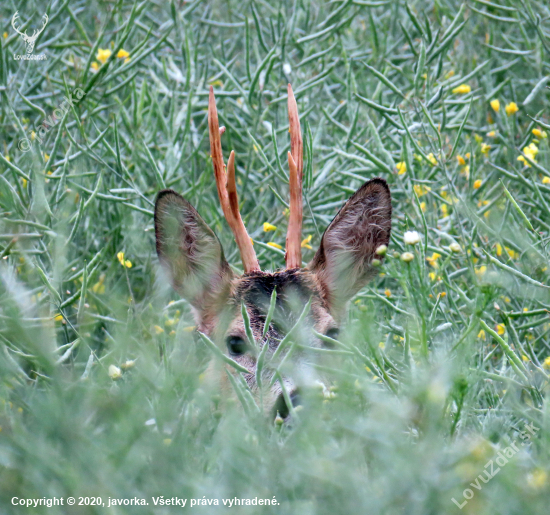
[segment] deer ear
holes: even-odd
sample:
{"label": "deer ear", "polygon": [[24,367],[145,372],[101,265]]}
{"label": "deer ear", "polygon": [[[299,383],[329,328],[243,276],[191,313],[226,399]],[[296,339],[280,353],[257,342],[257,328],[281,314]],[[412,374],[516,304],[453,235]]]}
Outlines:
{"label": "deer ear", "polygon": [[232,277],[232,273],[226,260],[219,240],[193,207],[182,196],[171,190],[163,190],[157,195],[154,217],[157,253],[161,264],[175,290],[198,310],[202,310],[216,301],[224,297]]}
{"label": "deer ear", "polygon": [[376,268],[371,265],[373,258],[381,259],[374,254],[379,245],[388,245],[390,237],[392,208],[390,191],[385,179],[375,178],[362,185],[347,201],[332,221],[322,237],[321,244],[308,268],[316,274],[324,290],[331,308],[338,310],[376,273]]}

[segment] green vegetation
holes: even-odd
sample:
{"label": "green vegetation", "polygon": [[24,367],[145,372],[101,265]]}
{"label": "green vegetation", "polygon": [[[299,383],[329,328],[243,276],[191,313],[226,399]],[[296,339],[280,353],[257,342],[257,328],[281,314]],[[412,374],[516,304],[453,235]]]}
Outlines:
{"label": "green vegetation", "polygon": [[[46,11],[50,18],[33,51],[47,60],[14,60],[26,51],[23,39],[10,27],[17,3],[9,1],[0,5],[0,513],[174,513],[182,508],[154,508],[152,497],[199,499],[276,498],[278,506],[231,508],[237,513],[332,514],[336,513],[483,514],[548,513],[550,486],[549,321],[550,159],[550,7],[545,0],[399,1],[266,2],[50,1],[20,6],[18,25],[30,34]],[[209,84],[215,87],[226,158],[235,149],[241,210],[263,269],[283,267],[283,252],[267,243],[284,244],[288,195],[286,156],[289,144],[285,89],[291,81],[301,113],[305,144],[304,238],[312,236],[303,258],[309,261],[337,208],[368,178],[382,175],[391,185],[394,209],[392,241],[378,277],[352,301],[347,328],[340,337],[346,352],[332,352],[326,364],[335,389],[308,401],[291,427],[279,426],[235,400],[225,401],[203,380],[211,349],[193,335],[190,308],[157,279],[152,212],[156,192],[170,186],[190,200],[220,237],[230,263],[239,269],[238,251],[219,207],[209,152],[206,112]],[[12,506],[12,498],[56,497],[146,498],[149,507],[24,508]],[[513,442],[519,449],[487,484],[475,479]],[[61,118],[47,131],[38,127],[57,111]],[[228,508],[195,506],[199,513],[222,513]],[[406,231],[418,231],[419,243],[404,243]],[[264,221],[277,228],[264,233]],[[86,94],[77,102],[76,87]]]}

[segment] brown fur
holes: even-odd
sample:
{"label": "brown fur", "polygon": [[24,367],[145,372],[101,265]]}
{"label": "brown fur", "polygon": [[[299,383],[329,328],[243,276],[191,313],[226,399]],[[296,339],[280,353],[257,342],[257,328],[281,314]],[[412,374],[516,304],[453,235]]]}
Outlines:
{"label": "brown fur", "polygon": [[[245,304],[254,338],[260,346],[269,345],[268,354],[274,353],[283,337],[295,324],[304,306],[312,297],[312,306],[305,325],[323,334],[341,323],[346,302],[374,275],[376,269],[370,265],[379,245],[388,245],[391,231],[391,198],[388,186],[383,179],[375,178],[365,183],[342,207],[325,232],[318,250],[310,264],[305,268],[266,272],[258,271],[236,277],[227,264],[219,240],[193,207],[173,190],[160,191],[155,208],[155,227],[159,260],[174,288],[194,306],[198,329],[222,346],[229,337],[239,337],[246,341],[246,333],[240,305]],[[274,316],[264,339],[262,335],[273,289],[277,290],[277,302]],[[233,358],[248,370],[255,371],[256,359],[253,351]],[[276,382],[268,396],[268,406],[274,406],[282,389]],[[307,331],[301,335],[313,346],[323,346],[322,342]],[[253,391],[257,390],[254,374],[245,374],[245,379]],[[296,384],[286,376],[283,381],[291,392],[296,389]]]}

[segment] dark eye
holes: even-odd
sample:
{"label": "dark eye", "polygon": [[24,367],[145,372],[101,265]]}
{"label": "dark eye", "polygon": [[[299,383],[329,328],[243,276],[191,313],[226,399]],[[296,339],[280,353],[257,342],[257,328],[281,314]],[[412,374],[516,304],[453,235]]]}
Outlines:
{"label": "dark eye", "polygon": [[338,328],[334,327],[332,328],[331,328],[326,332],[326,336],[327,336],[333,339],[338,339],[339,333],[340,332]]}
{"label": "dark eye", "polygon": [[227,338],[226,342],[229,353],[233,356],[238,356],[242,355],[246,352],[247,348],[246,342],[242,338],[238,336],[231,336]]}

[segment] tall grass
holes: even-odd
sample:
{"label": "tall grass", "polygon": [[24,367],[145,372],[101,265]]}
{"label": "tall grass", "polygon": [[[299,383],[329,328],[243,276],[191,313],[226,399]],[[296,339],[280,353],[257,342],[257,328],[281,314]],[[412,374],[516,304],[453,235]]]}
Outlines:
{"label": "tall grass", "polygon": [[[239,513],[523,514],[548,512],[550,415],[547,397],[550,362],[549,330],[550,134],[549,102],[550,8],[543,0],[401,1],[264,2],[56,1],[18,5],[10,0],[1,4],[0,122],[0,513],[28,513],[30,509],[12,506],[12,498],[72,497],[145,498],[149,507],[35,508],[32,513],[172,513],[181,508],[155,508],[151,497],[194,499],[277,498],[278,506],[232,507]],[[190,200],[219,236],[232,266],[239,272],[238,252],[219,207],[209,152],[206,114],[208,86],[215,86],[225,153],[235,148],[241,210],[263,269],[283,267],[284,254],[266,243],[284,243],[288,189],[284,156],[289,147],[285,93],[291,81],[298,101],[305,138],[304,235],[313,237],[303,259],[310,260],[337,208],[367,179],[378,174],[390,183],[394,208],[392,240],[379,276],[352,301],[342,343],[347,350],[321,365],[332,379],[333,390],[308,401],[291,427],[276,425],[234,400],[224,401],[203,378],[211,353],[201,340],[195,340],[189,307],[156,278],[152,210],[156,191],[170,186]],[[9,25],[16,9],[29,34],[46,11],[50,19],[33,52],[48,55],[44,61],[18,61],[12,55],[24,54],[24,43]],[[37,129],[77,87],[86,94],[44,135]],[[513,442],[520,449],[487,484],[470,485]],[[405,231],[418,231],[421,240],[413,246],[404,242]],[[538,429],[523,447],[526,423]],[[228,508],[197,506],[193,510],[216,513]],[[263,221],[277,226],[276,232],[262,232]],[[466,488],[474,495],[460,508]]]}

